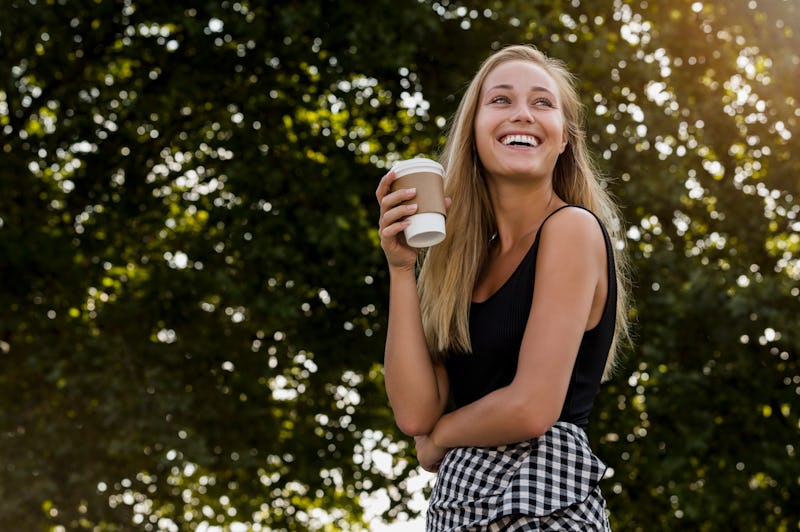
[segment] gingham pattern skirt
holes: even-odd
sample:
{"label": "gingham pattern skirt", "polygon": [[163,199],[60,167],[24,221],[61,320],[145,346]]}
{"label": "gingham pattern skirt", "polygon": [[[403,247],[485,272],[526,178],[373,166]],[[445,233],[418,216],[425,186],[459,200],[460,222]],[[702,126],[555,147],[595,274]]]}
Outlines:
{"label": "gingham pattern skirt", "polygon": [[516,444],[489,448],[467,447],[450,449],[440,466],[427,513],[427,532],[524,531],[548,531],[605,532],[610,531],[599,483],[607,467],[591,452],[585,432],[571,423],[557,422],[548,432],[538,438]]}

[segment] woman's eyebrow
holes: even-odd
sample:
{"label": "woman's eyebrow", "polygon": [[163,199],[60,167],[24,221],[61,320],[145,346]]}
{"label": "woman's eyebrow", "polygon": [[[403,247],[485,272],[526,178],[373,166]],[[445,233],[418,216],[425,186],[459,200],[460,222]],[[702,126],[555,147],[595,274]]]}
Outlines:
{"label": "woman's eyebrow", "polygon": [[[487,89],[487,92],[499,89],[510,90],[514,88],[512,84],[502,83],[491,87]],[[552,91],[546,87],[542,86],[535,85],[530,87],[529,92],[545,92],[551,95],[553,95]]]}

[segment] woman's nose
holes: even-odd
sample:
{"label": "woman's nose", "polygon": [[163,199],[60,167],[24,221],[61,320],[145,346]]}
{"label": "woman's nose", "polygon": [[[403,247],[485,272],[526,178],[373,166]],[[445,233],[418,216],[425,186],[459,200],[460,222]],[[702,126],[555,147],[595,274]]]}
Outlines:
{"label": "woman's nose", "polygon": [[513,110],[512,121],[522,121],[529,122],[533,123],[535,120],[533,112],[527,104],[527,102],[523,103],[520,103],[515,106]]}

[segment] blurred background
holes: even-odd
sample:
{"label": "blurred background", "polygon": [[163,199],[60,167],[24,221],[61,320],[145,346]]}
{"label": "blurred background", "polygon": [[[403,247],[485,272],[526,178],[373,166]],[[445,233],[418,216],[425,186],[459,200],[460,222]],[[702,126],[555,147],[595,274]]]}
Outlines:
{"label": "blurred background", "polygon": [[601,388],[590,429],[594,450],[611,467],[603,486],[615,530],[797,530],[800,526],[800,204],[800,3],[795,0],[494,0],[314,1],[2,0],[0,12],[0,530],[378,530],[380,521],[403,531],[423,508],[432,477],[417,469],[412,442],[395,428],[384,392],[381,367],[387,305],[387,277],[378,240],[374,187],[394,160],[417,155],[437,156],[455,106],[481,60],[505,44],[527,42],[564,61],[580,80],[590,146],[622,207],[634,269],[634,344],[614,378]]}

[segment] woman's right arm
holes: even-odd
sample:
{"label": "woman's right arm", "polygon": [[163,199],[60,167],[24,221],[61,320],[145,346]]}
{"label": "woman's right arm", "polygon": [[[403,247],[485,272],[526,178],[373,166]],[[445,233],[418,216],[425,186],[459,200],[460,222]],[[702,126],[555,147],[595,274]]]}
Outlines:
{"label": "woman's right arm", "polygon": [[401,189],[394,192],[389,191],[395,176],[391,171],[382,178],[375,194],[380,205],[379,233],[382,247],[386,256],[390,275],[389,314],[384,363],[385,383],[387,392],[397,425],[405,433],[412,436],[428,434],[444,411],[449,393],[447,375],[444,366],[432,362],[424,335],[416,283],[415,270],[418,250],[407,245],[402,233],[408,224],[405,218],[416,211],[416,205],[405,206],[400,203],[414,197],[416,193],[414,189]]}

